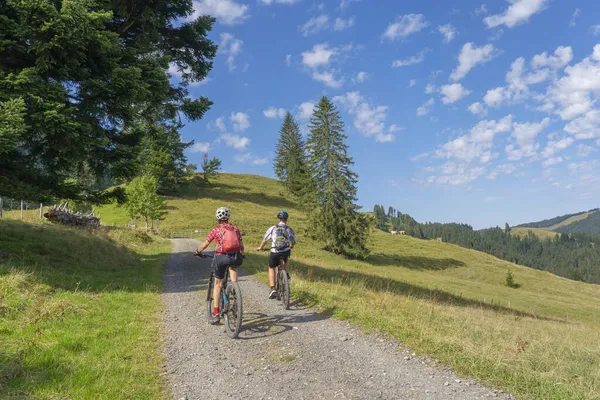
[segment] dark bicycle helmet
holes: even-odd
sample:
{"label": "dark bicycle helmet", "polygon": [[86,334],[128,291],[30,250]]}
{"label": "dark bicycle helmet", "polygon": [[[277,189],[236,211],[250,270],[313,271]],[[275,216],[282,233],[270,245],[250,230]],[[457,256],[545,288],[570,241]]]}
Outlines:
{"label": "dark bicycle helmet", "polygon": [[282,210],[278,212],[277,217],[278,219],[287,220],[289,216],[287,212],[288,211]]}

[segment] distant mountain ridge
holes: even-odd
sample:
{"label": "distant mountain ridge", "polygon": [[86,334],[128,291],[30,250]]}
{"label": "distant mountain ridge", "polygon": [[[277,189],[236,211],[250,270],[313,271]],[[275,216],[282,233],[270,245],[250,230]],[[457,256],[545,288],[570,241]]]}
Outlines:
{"label": "distant mountain ridge", "polygon": [[518,228],[540,228],[562,233],[600,233],[600,208],[596,208],[588,211],[584,211],[577,213],[560,216],[545,220],[517,225]]}

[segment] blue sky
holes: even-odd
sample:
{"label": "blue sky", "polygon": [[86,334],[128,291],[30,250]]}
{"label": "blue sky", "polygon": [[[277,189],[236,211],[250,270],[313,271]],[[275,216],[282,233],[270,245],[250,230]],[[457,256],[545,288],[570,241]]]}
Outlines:
{"label": "blue sky", "polygon": [[376,203],[394,207],[420,221],[465,222],[477,228],[526,222],[600,206],[600,2],[593,0],[469,0],[459,1],[399,0],[203,0],[194,2],[196,15],[208,13],[218,18],[210,37],[221,45],[213,69],[205,80],[190,87],[193,96],[208,96],[215,104],[200,122],[188,124],[181,133],[185,140],[195,139],[196,146],[187,152],[190,162],[199,164],[205,150],[223,160],[224,171],[272,176],[273,152],[284,112],[291,111],[306,134],[306,124],[314,103],[324,94],[334,101],[343,117],[355,171],[359,174],[359,204],[370,210]]}

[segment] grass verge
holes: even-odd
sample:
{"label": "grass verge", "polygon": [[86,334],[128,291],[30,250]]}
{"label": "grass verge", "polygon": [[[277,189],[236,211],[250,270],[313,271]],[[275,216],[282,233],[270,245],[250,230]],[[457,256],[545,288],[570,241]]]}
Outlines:
{"label": "grass verge", "polygon": [[160,308],[160,290],[162,286],[162,270],[170,249],[168,242],[151,238],[145,234],[115,229],[107,233],[96,233],[45,224],[37,226],[17,221],[0,221],[0,398],[86,399],[109,398],[162,398],[165,388],[160,374],[162,366]]}

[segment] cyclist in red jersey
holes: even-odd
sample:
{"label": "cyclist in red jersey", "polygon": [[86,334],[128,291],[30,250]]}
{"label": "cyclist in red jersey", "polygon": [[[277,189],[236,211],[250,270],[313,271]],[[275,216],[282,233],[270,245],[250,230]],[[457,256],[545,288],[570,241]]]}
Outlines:
{"label": "cyclist in red jersey", "polygon": [[216,217],[218,224],[210,233],[205,241],[197,250],[198,254],[206,249],[214,239],[216,242],[216,262],[215,281],[213,295],[213,324],[219,321],[219,314],[218,299],[227,266],[229,266],[229,279],[235,283],[238,278],[238,272],[237,268],[243,263],[244,247],[240,230],[237,226],[229,223],[230,216],[230,212],[226,207],[221,207],[216,212]]}

